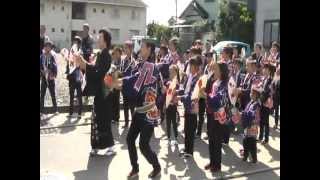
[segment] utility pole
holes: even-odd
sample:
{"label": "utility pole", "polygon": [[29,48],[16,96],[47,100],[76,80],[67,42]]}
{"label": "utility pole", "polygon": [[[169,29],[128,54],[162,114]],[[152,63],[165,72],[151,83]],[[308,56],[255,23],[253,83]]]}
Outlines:
{"label": "utility pole", "polygon": [[[178,22],[177,11],[177,0],[175,0],[176,8],[176,14],[175,25],[179,24],[178,23],[177,20]],[[179,26],[178,28],[178,37],[179,35]]]}

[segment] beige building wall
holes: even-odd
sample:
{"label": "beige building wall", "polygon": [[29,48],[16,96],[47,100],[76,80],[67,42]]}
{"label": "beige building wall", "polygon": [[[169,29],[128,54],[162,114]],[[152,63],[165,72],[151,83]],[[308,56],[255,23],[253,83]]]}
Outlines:
{"label": "beige building wall", "polygon": [[59,47],[69,47],[71,42],[71,31],[81,31],[83,23],[89,23],[90,27],[90,32],[96,40],[99,29],[106,26],[110,30],[113,38],[112,43],[119,44],[130,38],[130,36],[139,33],[139,35],[146,35],[146,7],[138,7],[104,4],[88,3],[86,7],[86,20],[72,20],[72,4],[70,1],[58,0],[40,0],[40,24],[45,25],[47,30],[46,33],[55,44]]}

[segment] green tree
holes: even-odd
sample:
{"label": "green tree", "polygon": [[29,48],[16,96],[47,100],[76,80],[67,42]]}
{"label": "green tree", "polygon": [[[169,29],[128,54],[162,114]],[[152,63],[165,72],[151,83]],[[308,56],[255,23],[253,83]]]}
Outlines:
{"label": "green tree", "polygon": [[164,40],[168,41],[174,34],[173,30],[170,28],[166,26],[154,23],[153,21],[152,23],[148,24],[147,27],[147,35],[151,37],[152,38],[156,38],[159,43],[162,40]]}
{"label": "green tree", "polygon": [[248,10],[247,6],[239,3],[231,3],[227,0],[223,0],[220,5],[220,9],[218,26],[217,33],[217,39],[218,41],[227,40],[236,40],[248,43],[249,44],[253,44],[254,32],[254,14],[253,12]]}

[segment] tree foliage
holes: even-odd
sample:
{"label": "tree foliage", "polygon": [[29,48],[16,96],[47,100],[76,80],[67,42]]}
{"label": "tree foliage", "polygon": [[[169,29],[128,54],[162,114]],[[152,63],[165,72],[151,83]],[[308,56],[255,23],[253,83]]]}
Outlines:
{"label": "tree foliage", "polygon": [[247,6],[239,3],[231,3],[227,0],[223,0],[220,5],[219,21],[218,26],[217,35],[217,39],[218,41],[227,40],[235,40],[245,42],[249,44],[253,44],[254,32],[254,14],[253,12],[248,10]]}
{"label": "tree foliage", "polygon": [[147,35],[151,37],[152,38],[156,38],[159,43],[161,40],[165,40],[168,41],[174,34],[173,30],[170,28],[166,26],[154,23],[153,21],[152,23],[148,24],[147,27]]}

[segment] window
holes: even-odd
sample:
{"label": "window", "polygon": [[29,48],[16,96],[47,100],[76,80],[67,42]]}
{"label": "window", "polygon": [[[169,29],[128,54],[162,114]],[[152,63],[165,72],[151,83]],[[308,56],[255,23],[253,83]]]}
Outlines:
{"label": "window", "polygon": [[64,29],[62,27],[60,31],[62,32],[60,33],[64,33]]}
{"label": "window", "polygon": [[113,40],[118,41],[120,37],[120,29],[114,29],[110,28],[111,35]]}
{"label": "window", "polygon": [[93,12],[96,13],[96,8],[93,8]]}
{"label": "window", "polygon": [[86,5],[87,4],[83,3],[72,2],[72,19],[82,19],[82,20],[86,19],[86,13],[85,8],[86,10]]}
{"label": "window", "polygon": [[103,9],[100,11],[103,13],[105,13],[105,10]]}
{"label": "window", "polygon": [[62,5],[61,10],[64,11],[64,6],[63,7]]}
{"label": "window", "polygon": [[280,42],[280,20],[268,20],[264,22],[263,42],[264,47],[268,49],[269,47],[270,49],[271,44],[273,41],[277,41]]}
{"label": "window", "polygon": [[120,16],[120,13],[118,8],[114,8],[113,11],[112,17],[117,18],[121,17]]}
{"label": "window", "polygon": [[52,28],[51,31],[54,32],[55,32],[55,28]]}
{"label": "window", "polygon": [[139,30],[129,30],[129,37],[131,38],[133,36],[139,35]]}

